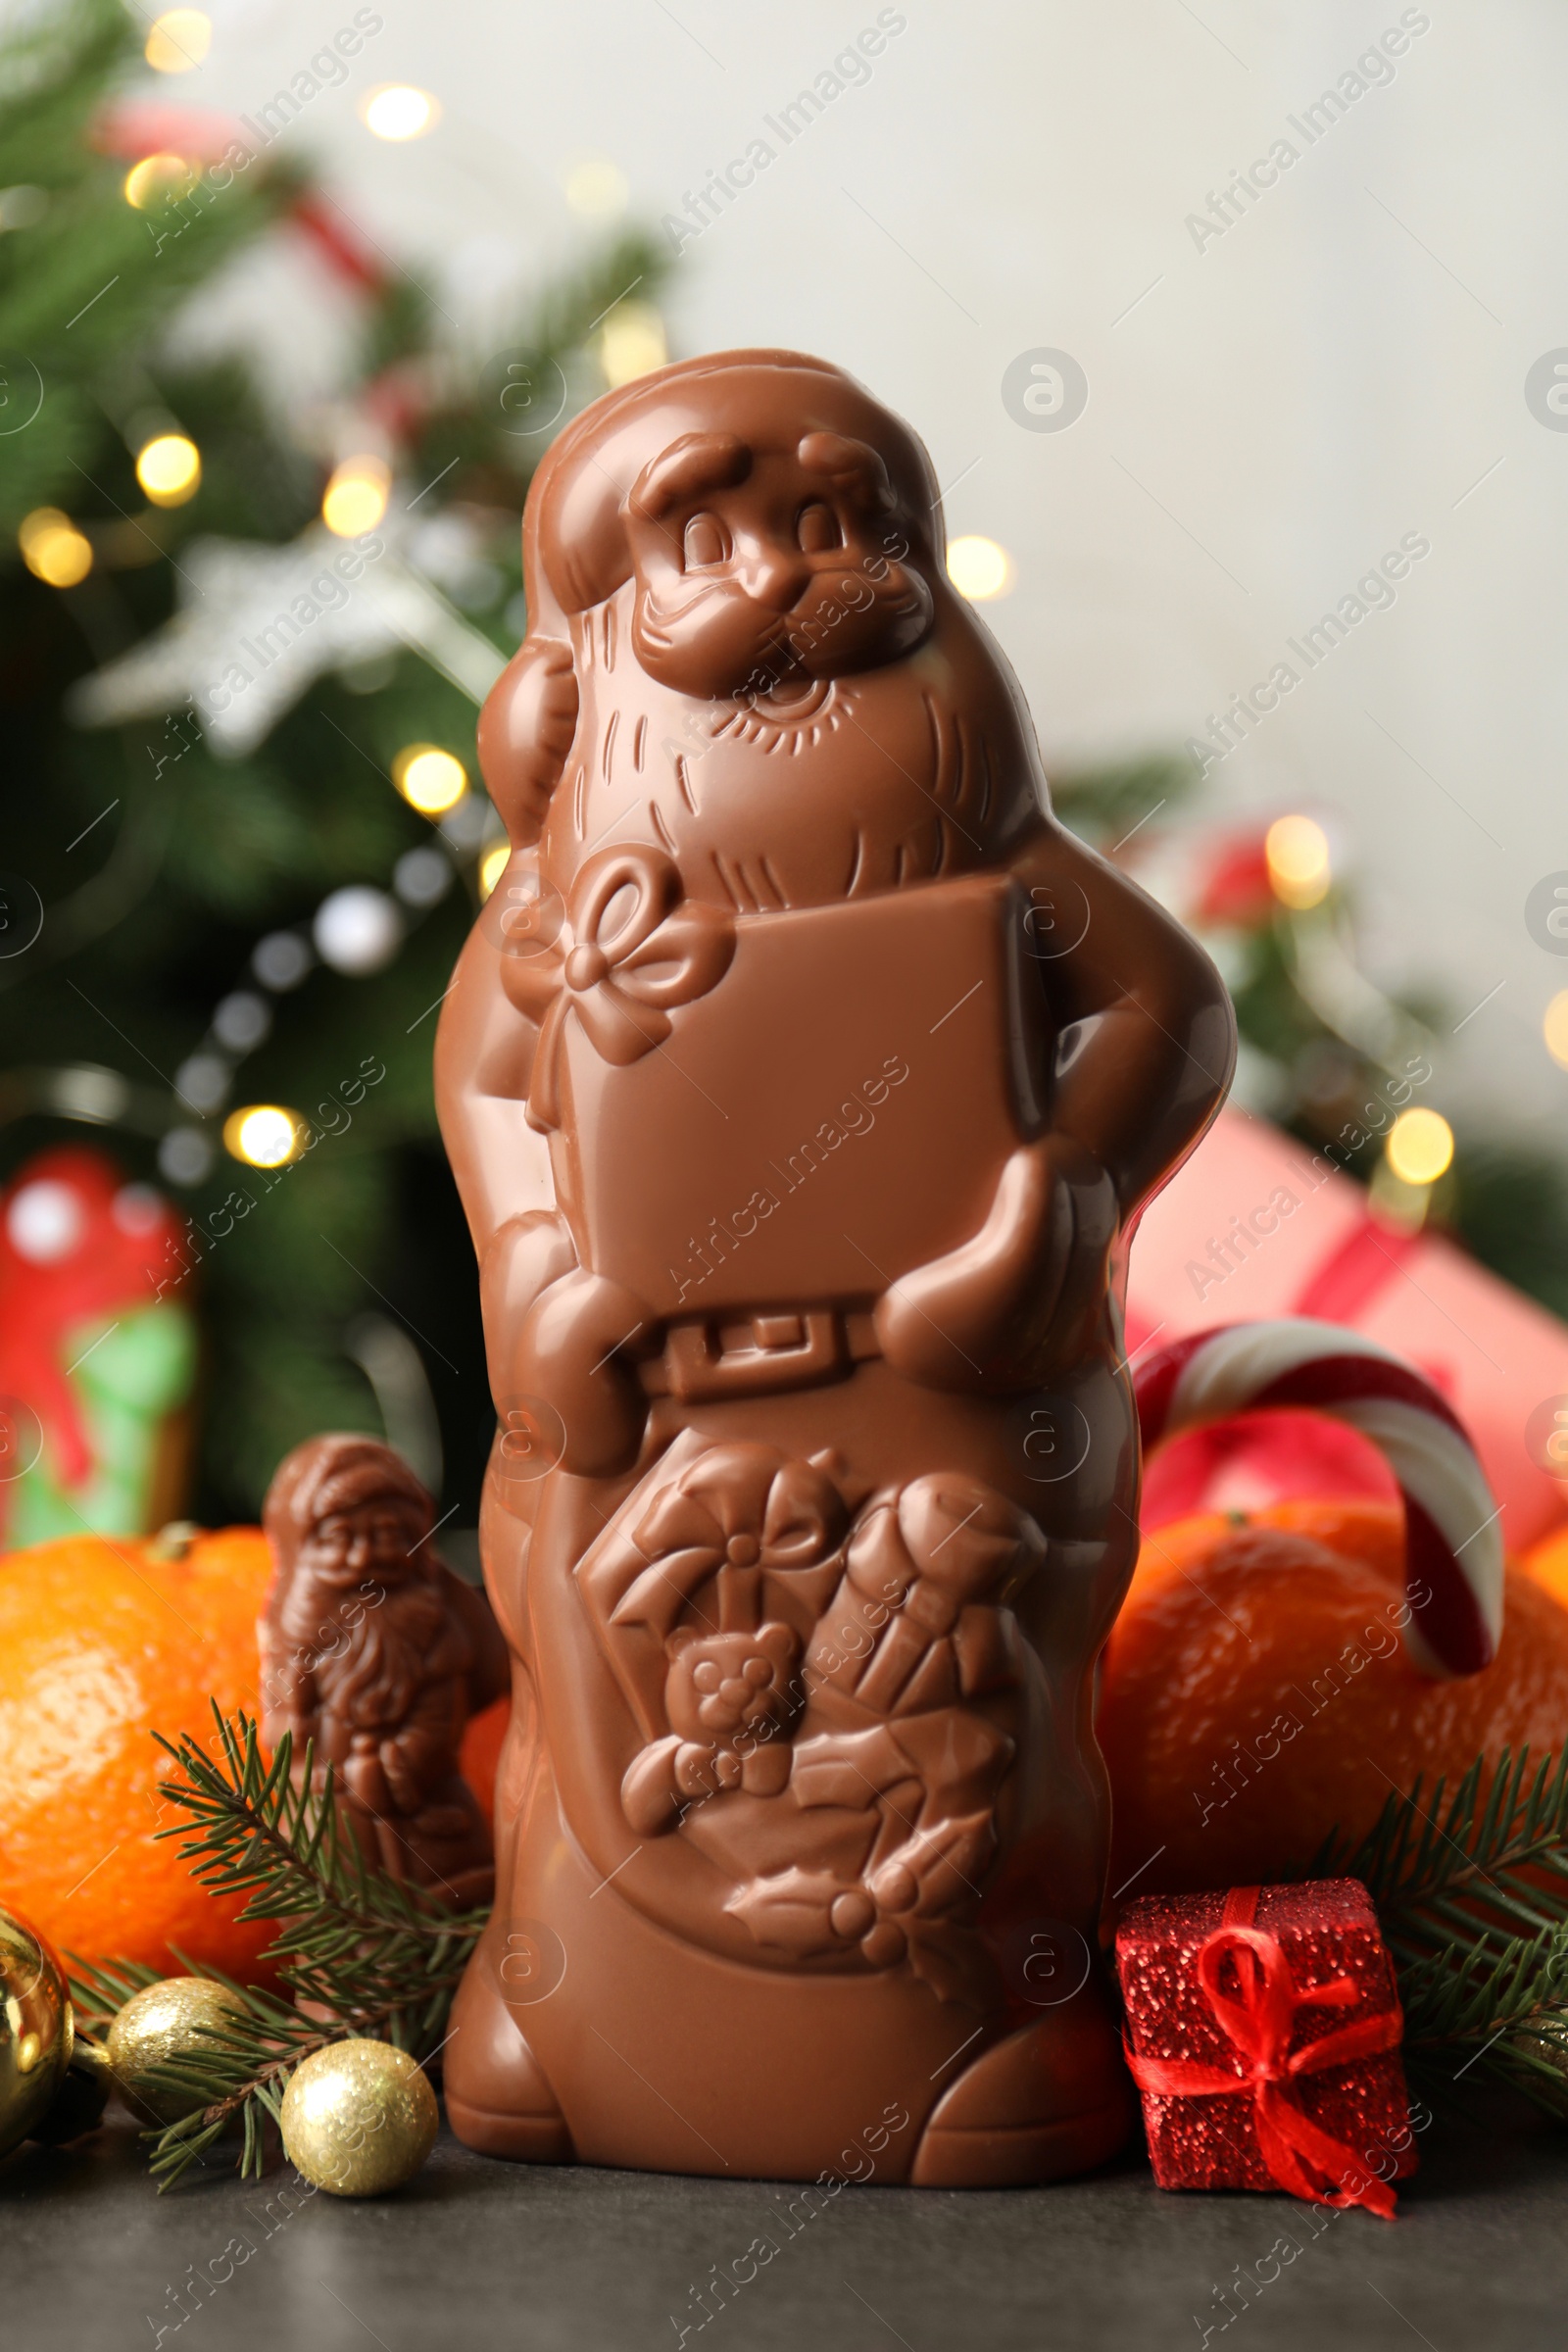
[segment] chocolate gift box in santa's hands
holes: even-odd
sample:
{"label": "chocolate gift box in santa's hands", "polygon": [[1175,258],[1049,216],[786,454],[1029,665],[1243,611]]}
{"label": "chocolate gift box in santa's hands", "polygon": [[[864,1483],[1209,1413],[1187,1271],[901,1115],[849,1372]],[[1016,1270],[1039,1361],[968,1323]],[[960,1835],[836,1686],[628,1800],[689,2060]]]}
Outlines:
{"label": "chocolate gift box in santa's hands", "polygon": [[[1248,1114],[1228,1109],[1143,1217],[1130,1253],[1126,1339],[1136,1372],[1152,1348],[1223,1323],[1299,1315],[1351,1327],[1420,1369],[1451,1406],[1472,1438],[1500,1509],[1507,1549],[1515,1555],[1568,1516],[1568,1329],[1436,1234],[1402,1232],[1372,1215],[1364,1189],[1296,1139]],[[1184,1436],[1150,1463],[1141,1523],[1152,1528],[1200,1507],[1250,1507],[1289,1494],[1393,1494],[1388,1468],[1359,1435],[1306,1414],[1274,1411]]]}
{"label": "chocolate gift box in santa's hands", "polygon": [[[540,1024],[528,1101],[528,1123],[549,1137],[556,1193],[584,1265],[618,1284],[658,1318],[745,1316],[760,1300],[812,1310],[793,1317],[797,1335],[758,1365],[760,1386],[831,1371],[825,1301],[858,1304],[984,1225],[1000,1166],[1044,1124],[1034,1072],[1046,1059],[1046,1006],[1026,934],[1027,904],[1008,877],[965,876],[918,892],[741,918],[679,895],[670,860],[635,842],[600,854],[565,906],[507,942],[506,989]],[[738,1101],[736,1036],[768,1084]],[[705,1385],[703,1364],[677,1344],[676,1379],[688,1394]],[[803,1193],[816,1213],[790,1213]]]}

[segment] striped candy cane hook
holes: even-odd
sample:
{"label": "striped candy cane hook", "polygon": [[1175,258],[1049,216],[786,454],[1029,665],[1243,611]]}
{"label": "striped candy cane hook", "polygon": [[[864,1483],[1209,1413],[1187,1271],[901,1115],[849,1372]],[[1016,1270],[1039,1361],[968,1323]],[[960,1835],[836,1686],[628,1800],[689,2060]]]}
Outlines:
{"label": "striped candy cane hook", "polygon": [[1399,1485],[1406,1520],[1406,1594],[1414,1612],[1404,1640],[1413,1662],[1433,1676],[1455,1677],[1477,1673],[1491,1663],[1501,1632],[1504,1553],[1497,1507],[1465,1429],[1438,1392],[1409,1365],[1354,1331],[1303,1317],[1229,1325],[1188,1337],[1154,1353],[1133,1377],[1143,1446],[1247,1411],[1275,1407],[1314,1408],[1353,1427],[1379,1446]]}

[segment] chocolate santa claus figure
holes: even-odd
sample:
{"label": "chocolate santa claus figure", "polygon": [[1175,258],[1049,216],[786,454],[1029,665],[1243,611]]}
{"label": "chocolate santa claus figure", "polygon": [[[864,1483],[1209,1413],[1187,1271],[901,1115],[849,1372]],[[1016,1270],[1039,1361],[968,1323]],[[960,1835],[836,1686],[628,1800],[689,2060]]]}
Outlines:
{"label": "chocolate santa claus figure", "polygon": [[344,1820],[368,1856],[394,1878],[425,1887],[453,1907],[483,1903],[493,1888],[490,1838],[472,1791],[460,1771],[459,1750],[466,1719],[504,1692],[509,1680],[504,1646],[485,1601],[442,1564],[429,1542],[435,1507],[422,1484],[390,1446],[346,1434],[314,1438],[285,1457],[269,1488],[263,1519],[276,1569],[260,1631],[264,1737],[270,1747],[287,1729],[299,1753],[313,1740],[318,1781],[332,1766]]}
{"label": "chocolate santa claus figure", "polygon": [[1234,1025],[1212,966],[1159,908],[1054,822],[1024,703],[994,642],[946,578],[937,483],[915,436],[838,368],[764,350],[684,362],[603,398],[559,437],[532,485],[523,531],[529,634],[484,709],[479,756],[514,853],[464,953],[436,1047],[440,1117],[476,1244],[498,1432],[480,1524],[488,1588],[518,1668],[497,1789],[497,1910],[458,1997],[445,2085],[459,2136],[497,2155],[792,2179],[832,2172],[947,2185],[1045,2180],[1106,2159],[1132,2122],[1101,1950],[1108,1801],[1090,1724],[1091,1677],[1134,1557],[1138,1453],[1111,1270],[1142,1205],[1203,1132],[1229,1081]]}

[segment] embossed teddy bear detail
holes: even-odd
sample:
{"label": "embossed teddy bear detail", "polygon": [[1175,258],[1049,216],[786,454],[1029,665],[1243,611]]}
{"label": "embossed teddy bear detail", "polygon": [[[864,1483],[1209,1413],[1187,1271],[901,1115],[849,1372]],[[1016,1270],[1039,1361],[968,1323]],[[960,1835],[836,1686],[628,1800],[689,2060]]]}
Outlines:
{"label": "embossed teddy bear detail", "polygon": [[665,1707],[673,1735],[644,1749],[626,1775],[621,1793],[628,1820],[646,1836],[671,1826],[682,1803],[740,1788],[759,1795],[776,1795],[787,1784],[791,1766],[786,1728],[800,1705],[800,1686],[790,1680],[801,1655],[801,1643],[790,1628],[774,1620],[753,1631],[705,1632],[682,1626],[665,1642],[671,1663],[665,1686]]}
{"label": "embossed teddy bear detail", "polygon": [[674,1828],[686,1805],[733,1790],[773,1797],[787,1786],[790,1768],[789,1732],[803,1699],[798,1664],[841,1571],[838,1554],[847,1517],[841,1496],[820,1468],[756,1445],[708,1447],[641,1504],[635,1497],[582,1571],[584,1586],[601,1618],[602,1635],[645,1742],[625,1772],[620,1795],[627,1820],[644,1837]]}

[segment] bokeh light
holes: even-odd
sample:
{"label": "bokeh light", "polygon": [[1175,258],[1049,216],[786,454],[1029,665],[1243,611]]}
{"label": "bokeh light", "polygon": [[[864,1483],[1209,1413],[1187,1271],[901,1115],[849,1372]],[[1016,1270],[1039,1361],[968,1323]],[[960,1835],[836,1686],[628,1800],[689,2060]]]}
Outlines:
{"label": "bokeh light", "polygon": [[457,805],[468,788],[467,774],[463,762],[450,752],[429,744],[416,742],[397,754],[392,766],[393,780],[408,803],[422,814],[433,817],[443,815]]}
{"label": "bokeh light", "polygon": [[303,1123],[290,1111],[276,1104],[254,1104],[237,1109],[223,1122],[223,1144],[232,1156],[249,1165],[266,1168],[282,1166],[298,1156],[304,1143]]}
{"label": "bokeh light", "polygon": [[211,46],[213,26],[204,11],[182,8],[162,13],[153,23],[148,33],[144,50],[145,62],[156,71],[168,74],[179,74],[190,71],[204,60]]}
{"label": "bokeh light", "polygon": [[135,209],[148,210],[162,201],[179,199],[195,186],[199,176],[198,169],[180,155],[161,150],[138,161],[128,172],[122,184],[123,197]]}
{"label": "bokeh light", "polygon": [[618,167],[608,158],[594,157],[581,160],[567,173],[564,184],[566,199],[572,210],[588,219],[611,219],[624,212],[629,198],[628,182]]}
{"label": "bokeh light", "polygon": [[437,103],[429,94],[412,85],[391,84],[381,86],[368,93],[361,106],[362,119],[372,134],[384,140],[398,142],[421,136],[432,127],[439,115]]}
{"label": "bokeh light", "polygon": [[142,448],[135,465],[138,483],[151,502],[161,507],[174,507],[189,501],[201,484],[201,460],[196,444],[183,434],[173,432],[157,435]]}
{"label": "bokeh light", "polygon": [[625,300],[613,309],[601,329],[599,344],[600,365],[611,388],[618,388],[663,366],[667,358],[667,345],[662,318],[651,304]]}
{"label": "bokeh light", "polygon": [[503,842],[492,845],[481,857],[478,867],[478,883],[481,899],[487,899],[492,894],[510,860],[512,854],[510,843]]}
{"label": "bokeh light", "polygon": [[1285,905],[1297,910],[1305,910],[1319,904],[1327,895],[1333,881],[1329,842],[1323,828],[1307,815],[1292,814],[1277,818],[1265,835],[1265,856],[1270,883],[1276,897]]}
{"label": "bokeh light", "polygon": [[326,525],[334,534],[350,539],[373,530],[385,514],[390,487],[390,471],[384,461],[377,456],[362,455],[348,458],[336,466],[323,493],[321,514]]}
{"label": "bokeh light", "polygon": [[1555,994],[1546,1007],[1543,1021],[1543,1035],[1548,1054],[1561,1068],[1568,1069],[1568,988]]}
{"label": "bokeh light", "polygon": [[947,566],[950,579],[960,595],[972,602],[990,601],[1006,593],[1015,577],[1012,562],[1005,550],[997,541],[980,534],[964,534],[952,541],[947,553]]}
{"label": "bokeh light", "polygon": [[1448,1122],[1437,1111],[1423,1107],[1411,1107],[1400,1113],[1390,1132],[1385,1149],[1391,1170],[1403,1183],[1414,1186],[1430,1186],[1449,1168],[1454,1154],[1454,1137]]}
{"label": "bokeh light", "polygon": [[25,564],[34,575],[54,587],[71,587],[85,578],[92,567],[93,554],[90,542],[61,510],[47,507],[31,511],[19,526],[18,541]]}

